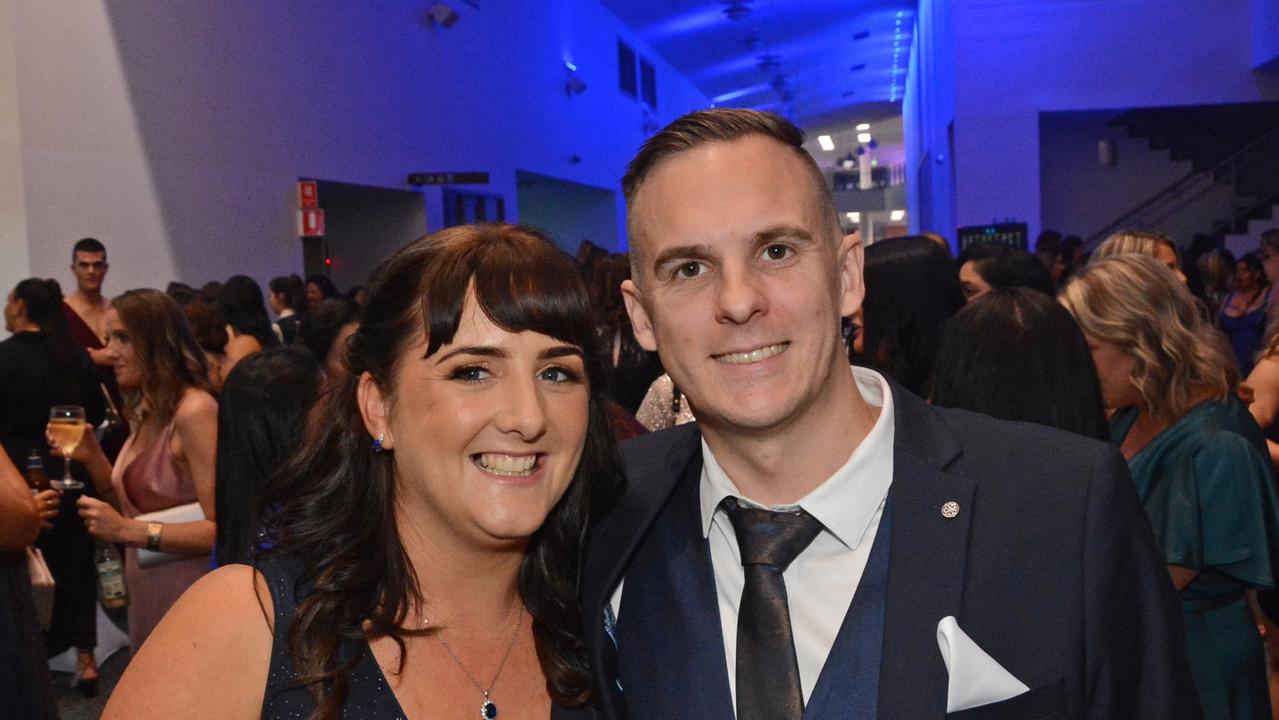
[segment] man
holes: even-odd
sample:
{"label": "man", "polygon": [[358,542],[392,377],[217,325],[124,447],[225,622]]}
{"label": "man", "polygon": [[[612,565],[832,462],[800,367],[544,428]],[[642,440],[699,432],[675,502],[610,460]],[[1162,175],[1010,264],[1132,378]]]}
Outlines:
{"label": "man", "polygon": [[110,306],[110,300],[102,295],[102,286],[109,267],[106,258],[106,249],[98,239],[89,237],[77,241],[73,247],[71,269],[76,280],[76,291],[66,298],[65,302],[70,311],[66,313],[73,337],[88,350],[96,366],[110,368],[111,362],[105,350],[107,338],[105,326],[105,315]]}
{"label": "man", "polygon": [[606,718],[1018,718],[1199,718],[1173,591],[1119,453],[1106,445],[1051,430],[931,407],[870,370],[849,367],[839,327],[862,303],[862,250],[856,235],[840,238],[836,214],[817,166],[801,147],[802,133],[777,115],[720,108],[684,116],[645,143],[623,180],[635,273],[622,287],[638,341],[654,350],[692,405],[699,422],[636,439],[621,450],[630,489],[594,532],[583,574],[583,613],[601,710]]}
{"label": "man", "polygon": [[1056,293],[1051,276],[1040,260],[1028,251],[998,243],[978,243],[965,248],[958,257],[960,286],[966,300],[971,301],[998,287],[1025,287],[1043,292],[1052,297]]}

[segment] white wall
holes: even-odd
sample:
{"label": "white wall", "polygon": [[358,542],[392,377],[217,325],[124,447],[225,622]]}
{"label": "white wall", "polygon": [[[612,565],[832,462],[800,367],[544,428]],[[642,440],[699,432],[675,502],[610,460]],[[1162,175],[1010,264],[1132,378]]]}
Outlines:
{"label": "white wall", "polygon": [[1251,17],[1248,3],[1193,0],[955,0],[953,11],[956,58],[955,156],[956,167],[955,200],[958,225],[979,224],[1010,216],[1029,223],[1032,237],[1041,230],[1038,112],[1279,100],[1279,74],[1253,72],[1250,51]]}
{"label": "white wall", "polygon": [[[13,32],[12,11],[9,1],[0,2],[0,293],[6,294],[21,280],[29,276],[29,254],[26,241],[27,225],[23,189],[24,185],[20,127],[17,103],[17,74]],[[5,334],[0,327],[0,335]]]}
{"label": "white wall", "polygon": [[[130,0],[1,0],[11,20],[17,82],[26,230],[0,236],[0,254],[21,266],[24,247],[30,251],[29,273],[70,280],[66,256],[74,239],[91,234],[107,243],[111,264],[108,292],[178,279],[195,284],[243,272],[264,281],[272,275],[301,271],[301,244],[294,235],[294,182],[300,176],[398,189],[412,171],[483,170],[493,179],[483,191],[501,193],[515,214],[515,167],[603,187],[616,187],[626,162],[643,139],[641,107],[617,90],[616,39],[620,35],[651,58],[654,54],[595,0],[487,0],[479,10],[454,2],[462,17],[452,29],[430,28],[422,18],[429,3],[318,0],[263,3],[137,2]],[[660,124],[708,102],[690,83],[658,59]],[[563,92],[566,59],[577,64],[588,91],[572,98]],[[440,225],[440,189],[427,191],[428,225]],[[0,114],[0,141],[8,126]],[[5,87],[0,63],[0,100]]]}

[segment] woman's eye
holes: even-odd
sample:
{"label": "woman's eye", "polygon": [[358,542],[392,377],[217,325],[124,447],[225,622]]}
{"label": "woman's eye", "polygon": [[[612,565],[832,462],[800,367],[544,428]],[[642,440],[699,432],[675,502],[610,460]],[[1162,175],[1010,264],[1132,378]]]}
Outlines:
{"label": "woman's eye", "polygon": [[542,371],[541,376],[543,380],[554,383],[558,383],[577,382],[581,377],[578,373],[566,368],[556,366],[548,368]]}
{"label": "woman's eye", "polygon": [[791,254],[791,249],[784,245],[769,245],[765,250],[765,254],[766,258],[773,261],[785,259]]}
{"label": "woman's eye", "polygon": [[486,368],[479,366],[464,366],[456,369],[450,374],[451,379],[474,382],[487,379],[490,375]]}

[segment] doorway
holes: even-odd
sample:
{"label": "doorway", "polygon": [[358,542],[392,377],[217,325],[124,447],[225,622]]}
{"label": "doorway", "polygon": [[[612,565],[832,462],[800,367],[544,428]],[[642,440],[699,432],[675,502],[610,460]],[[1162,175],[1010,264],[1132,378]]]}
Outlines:
{"label": "doorway", "polygon": [[319,274],[326,275],[343,291],[355,286],[366,286],[371,273],[383,259],[426,232],[426,213],[423,195],[419,192],[322,180],[317,180],[318,204],[325,211],[325,236],[303,238],[304,266],[307,275]]}
{"label": "doorway", "polygon": [[530,172],[517,170],[516,174],[518,207],[520,222],[546,231],[562,249],[572,254],[583,240],[588,240],[601,247],[615,249],[619,247],[617,207],[616,195],[613,191]]}

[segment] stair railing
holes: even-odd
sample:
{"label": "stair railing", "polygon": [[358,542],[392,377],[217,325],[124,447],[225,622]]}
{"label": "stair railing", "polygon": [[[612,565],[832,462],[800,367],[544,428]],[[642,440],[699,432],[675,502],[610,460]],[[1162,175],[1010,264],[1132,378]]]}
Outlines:
{"label": "stair railing", "polygon": [[[1155,215],[1160,206],[1173,202],[1183,204],[1188,200],[1196,199],[1209,191],[1219,183],[1233,183],[1242,169],[1266,157],[1269,150],[1279,150],[1279,128],[1275,128],[1252,141],[1212,167],[1198,172],[1192,171],[1154,194],[1089,237],[1084,246],[1091,251],[1108,236],[1122,228],[1141,227],[1148,224],[1142,219]],[[1185,196],[1193,190],[1198,192],[1190,199]],[[1163,215],[1170,214],[1174,209]]]}

